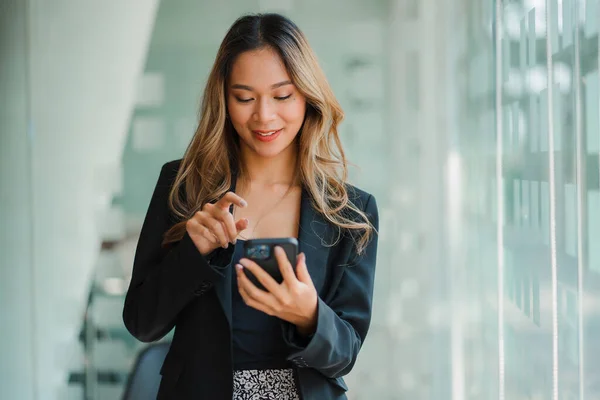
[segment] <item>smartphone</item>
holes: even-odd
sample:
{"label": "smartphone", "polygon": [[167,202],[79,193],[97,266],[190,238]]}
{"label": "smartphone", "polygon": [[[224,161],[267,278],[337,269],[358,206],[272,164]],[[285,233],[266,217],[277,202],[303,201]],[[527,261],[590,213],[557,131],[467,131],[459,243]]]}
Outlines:
{"label": "smartphone", "polygon": [[[288,237],[290,238],[281,238],[255,239],[249,240],[244,243],[244,257],[253,261],[266,271],[276,282],[281,283],[283,279],[275,254],[274,250],[276,246],[282,247],[295,271],[296,265],[296,260],[298,252],[298,243],[296,238]],[[245,269],[244,271],[249,279],[260,289],[265,290],[263,286],[251,272]]]}

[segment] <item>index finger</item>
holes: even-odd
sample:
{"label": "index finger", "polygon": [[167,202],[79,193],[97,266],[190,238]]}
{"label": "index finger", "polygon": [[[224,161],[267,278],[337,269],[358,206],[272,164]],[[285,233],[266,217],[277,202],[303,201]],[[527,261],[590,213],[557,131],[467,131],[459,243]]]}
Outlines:
{"label": "index finger", "polygon": [[247,202],[242,198],[233,192],[229,191],[220,200],[215,203],[215,207],[216,206],[222,209],[228,209],[232,204],[241,207],[247,207]]}

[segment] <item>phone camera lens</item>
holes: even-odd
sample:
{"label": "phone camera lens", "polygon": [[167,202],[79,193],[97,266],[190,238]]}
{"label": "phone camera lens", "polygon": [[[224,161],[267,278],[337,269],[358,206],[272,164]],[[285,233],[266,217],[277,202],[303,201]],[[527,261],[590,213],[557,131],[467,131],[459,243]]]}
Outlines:
{"label": "phone camera lens", "polygon": [[268,245],[259,245],[257,246],[251,247],[248,251],[248,256],[253,259],[258,260],[264,260],[269,258],[270,254],[270,249]]}
{"label": "phone camera lens", "polygon": [[259,248],[259,256],[261,259],[265,259],[268,258],[269,254],[269,247],[265,245],[261,245]]}

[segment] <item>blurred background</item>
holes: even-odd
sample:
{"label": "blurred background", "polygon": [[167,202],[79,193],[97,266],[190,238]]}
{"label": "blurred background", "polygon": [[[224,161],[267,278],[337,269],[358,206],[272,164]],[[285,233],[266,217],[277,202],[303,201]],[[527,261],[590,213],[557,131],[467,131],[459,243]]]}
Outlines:
{"label": "blurred background", "polygon": [[381,221],[374,312],[371,330],[353,372],[347,378],[350,400],[427,399],[600,400],[600,131],[599,48],[600,0],[158,0],[98,1],[0,0],[0,400],[121,399],[142,344],[129,336],[120,317],[139,231],[162,163],[181,157],[194,131],[203,86],[224,33],[240,14],[275,10],[292,18],[307,35],[346,113],[340,134],[353,166],[352,182],[377,196]]}

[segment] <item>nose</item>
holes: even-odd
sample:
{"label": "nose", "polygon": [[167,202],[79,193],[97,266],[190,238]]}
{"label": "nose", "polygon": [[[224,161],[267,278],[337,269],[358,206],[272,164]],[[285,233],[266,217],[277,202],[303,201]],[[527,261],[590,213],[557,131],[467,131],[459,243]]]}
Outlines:
{"label": "nose", "polygon": [[254,117],[256,121],[261,122],[268,122],[274,119],[275,115],[275,107],[268,98],[263,98],[255,103],[256,107],[254,111]]}

